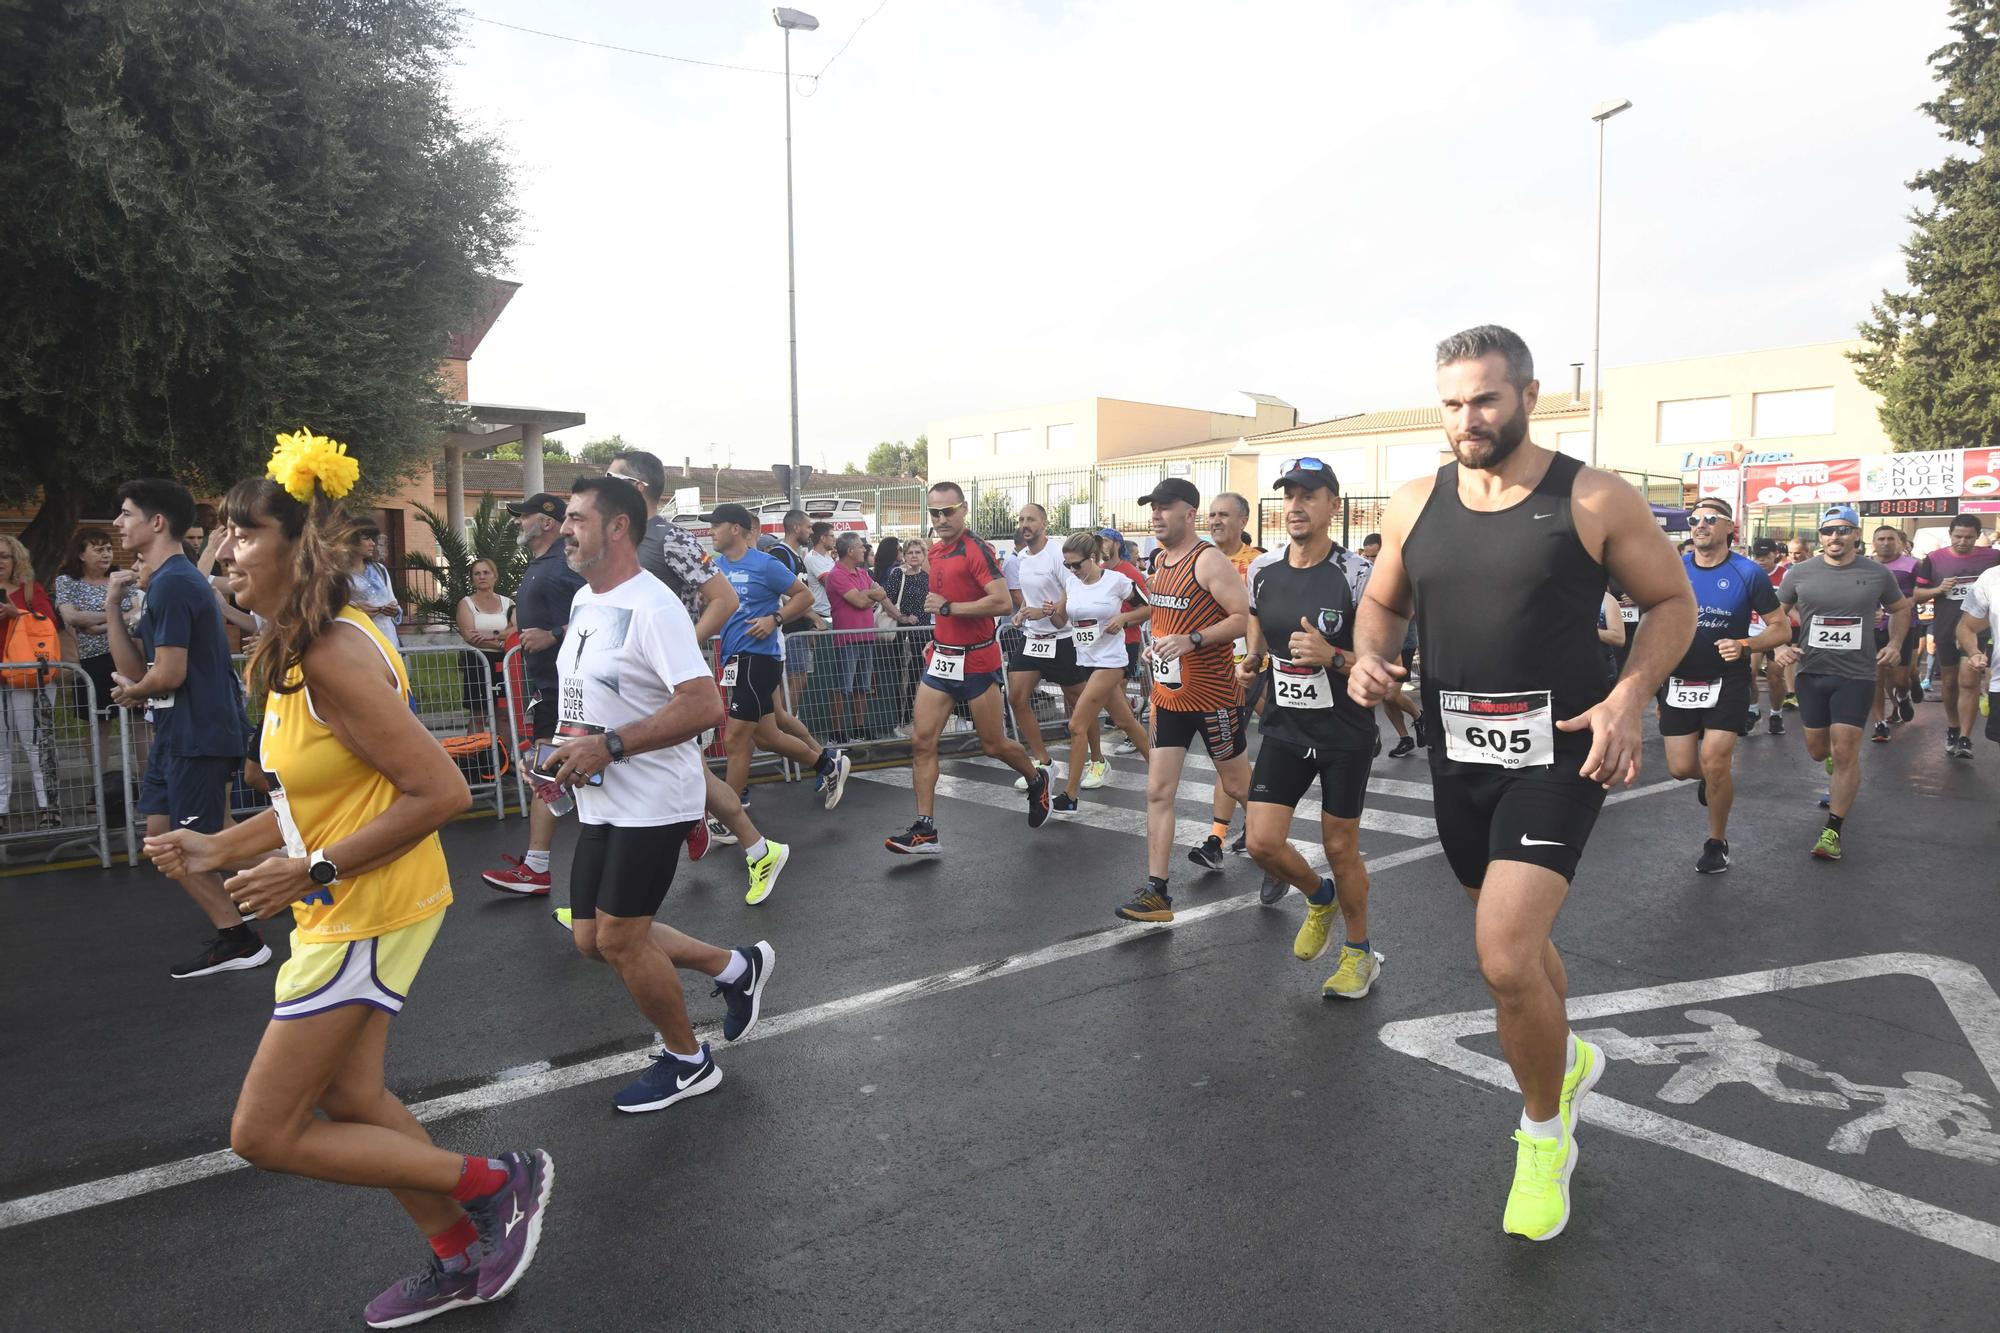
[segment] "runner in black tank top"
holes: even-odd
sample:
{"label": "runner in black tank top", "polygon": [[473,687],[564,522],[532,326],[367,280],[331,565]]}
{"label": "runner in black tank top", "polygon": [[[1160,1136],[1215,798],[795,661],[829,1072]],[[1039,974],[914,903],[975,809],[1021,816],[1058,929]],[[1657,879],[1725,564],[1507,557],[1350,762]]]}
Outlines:
{"label": "runner in black tank top", "polygon": [[[1626,483],[1527,441],[1538,390],[1528,350],[1517,334],[1483,325],[1440,343],[1437,358],[1442,422],[1456,462],[1399,490],[1389,506],[1381,551],[1358,612],[1349,694],[1364,706],[1383,702],[1408,672],[1395,663],[1414,606],[1418,616],[1438,837],[1455,874],[1474,899],[1480,968],[1495,999],[1500,1041],[1525,1102],[1516,1141],[1516,1172],[1503,1217],[1505,1231],[1541,1241],[1559,1234],[1569,1220],[1569,1180],[1576,1163],[1575,1110],[1602,1071],[1602,1053],[1569,1035],[1565,1009],[1567,977],[1549,934],[1609,785],[1637,777],[1645,705],[1690,642],[1696,616],[1691,586],[1642,497]],[[1608,691],[1595,627],[1608,579],[1614,576],[1645,613],[1622,679]]]}

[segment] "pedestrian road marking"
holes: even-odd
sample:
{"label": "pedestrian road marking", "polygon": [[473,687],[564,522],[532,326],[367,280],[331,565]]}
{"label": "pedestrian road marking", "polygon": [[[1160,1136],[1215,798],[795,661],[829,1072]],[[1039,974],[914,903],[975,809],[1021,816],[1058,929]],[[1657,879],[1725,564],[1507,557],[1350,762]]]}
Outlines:
{"label": "pedestrian road marking", "polygon": [[[1435,822],[1428,818],[1365,806],[1360,819],[1360,829],[1419,839],[1431,839],[1437,836]],[[1183,781],[1176,792],[1176,799],[1212,806],[1215,790],[1214,785]],[[1147,776],[1112,770],[1107,777],[1107,785],[1114,789],[1144,793],[1147,787]],[[1322,815],[1321,803],[1313,797],[1302,797],[1294,808],[1294,818],[1316,820]],[[1003,760],[979,755],[969,759],[958,759],[951,762],[1015,772]],[[1088,793],[1081,793],[1080,802],[1088,803]],[[1197,843],[1209,836],[1205,832]]]}
{"label": "pedestrian road marking", "polygon": [[[1601,1088],[1578,1109],[1583,1119],[1621,1133],[1688,1153],[1833,1206],[1994,1262],[2000,1262],[2000,1227],[1742,1141],[1605,1095]],[[1570,1022],[1893,975],[1912,975],[1933,982],[1989,1077],[2000,1086],[2000,997],[1978,969],[1959,961],[1927,954],[1887,953],[1569,999]],[[1461,1045],[1463,1039],[1496,1031],[1494,1010],[1487,1009],[1388,1024],[1379,1034],[1385,1045],[1505,1090],[1519,1090],[1506,1063]],[[1870,1123],[1837,1135],[1832,1151],[1853,1152],[1855,1135],[1889,1126]],[[1706,1090],[1699,1076],[1668,1101],[1696,1099]],[[1633,1058],[1635,1051],[1620,1051],[1613,1058]],[[1889,1090],[1855,1089],[1881,1095]]]}
{"label": "pedestrian road marking", "polygon": [[[1253,891],[1178,911],[1173,923],[1123,923],[1025,953],[962,967],[786,1013],[766,1015],[736,1047],[880,1009],[1094,953],[1158,931],[1176,931],[1259,905],[1260,893]],[[225,1148],[0,1203],[0,1231],[246,1169],[249,1163]],[[499,1107],[595,1082],[634,1075],[649,1066],[653,1043],[640,1048],[557,1068],[529,1064],[522,1075],[411,1105],[412,1114],[423,1123]],[[1442,847],[1434,842],[1368,860],[1374,873],[1439,855]],[[1673,780],[1612,794],[1607,805],[1685,786]],[[696,1028],[696,1041],[719,1041],[721,1024],[713,1023]],[[1026,813],[1019,796],[1005,805]],[[881,773],[858,774],[853,776],[878,782]],[[970,786],[994,791],[991,784],[966,783]],[[965,780],[940,778],[940,794],[947,783]]]}

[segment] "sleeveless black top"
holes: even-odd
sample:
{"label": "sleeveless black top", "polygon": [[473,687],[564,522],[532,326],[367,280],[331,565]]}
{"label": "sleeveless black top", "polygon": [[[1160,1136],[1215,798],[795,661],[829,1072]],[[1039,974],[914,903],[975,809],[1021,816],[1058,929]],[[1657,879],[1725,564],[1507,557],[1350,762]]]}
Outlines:
{"label": "sleeveless black top", "polygon": [[[1602,701],[1609,690],[1596,628],[1607,581],[1605,568],[1581,545],[1572,516],[1572,491],[1581,462],[1559,453],[1529,496],[1507,509],[1489,513],[1470,510],[1459,500],[1457,462],[1441,467],[1432,494],[1404,543],[1402,558],[1412,585],[1422,657],[1422,694],[1427,726],[1442,716],[1438,711],[1440,691],[1491,693],[1549,690],[1554,720],[1570,719]],[[1587,732],[1553,734],[1557,754],[1587,754],[1593,737]],[[1432,749],[1434,762],[1445,763],[1441,747]]]}

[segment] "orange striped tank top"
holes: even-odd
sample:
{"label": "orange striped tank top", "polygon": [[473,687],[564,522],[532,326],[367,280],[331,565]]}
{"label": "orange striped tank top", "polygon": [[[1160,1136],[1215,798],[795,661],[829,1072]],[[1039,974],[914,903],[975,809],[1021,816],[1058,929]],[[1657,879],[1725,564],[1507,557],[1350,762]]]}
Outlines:
{"label": "orange striped tank top", "polygon": [[[1243,693],[1233,671],[1233,639],[1223,639],[1186,654],[1172,664],[1153,663],[1154,681],[1152,695],[1154,706],[1182,712],[1208,712],[1242,705]],[[1227,614],[1198,582],[1195,571],[1203,546],[1199,544],[1172,564],[1162,552],[1149,581],[1149,597],[1152,607],[1151,630],[1155,638],[1205,631],[1224,619]]]}

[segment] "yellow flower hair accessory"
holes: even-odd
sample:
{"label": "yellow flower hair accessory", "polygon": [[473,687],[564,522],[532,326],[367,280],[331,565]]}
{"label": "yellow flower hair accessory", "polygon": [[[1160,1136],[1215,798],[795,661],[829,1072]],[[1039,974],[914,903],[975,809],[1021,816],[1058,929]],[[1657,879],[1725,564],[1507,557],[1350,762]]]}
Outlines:
{"label": "yellow flower hair accessory", "polygon": [[275,436],[277,444],[267,466],[267,475],[300,502],[309,502],[315,481],[329,498],[342,498],[352,489],[359,476],[358,462],[347,454],[347,446],[327,437],[314,434],[302,426],[297,432]]}

